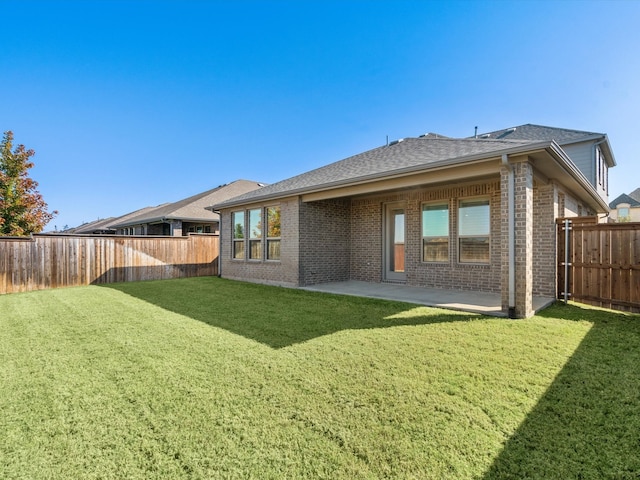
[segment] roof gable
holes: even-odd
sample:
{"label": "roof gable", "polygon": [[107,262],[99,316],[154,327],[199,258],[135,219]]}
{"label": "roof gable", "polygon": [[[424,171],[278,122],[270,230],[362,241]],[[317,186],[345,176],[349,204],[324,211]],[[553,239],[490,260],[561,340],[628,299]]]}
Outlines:
{"label": "roof gable", "polygon": [[637,188],[629,194],[629,197],[639,202],[640,202],[640,188]]}
{"label": "roof gable", "polygon": [[612,209],[616,209],[619,204],[628,204],[632,207],[640,207],[640,202],[629,195],[625,194],[620,194],[616,199],[609,203],[609,207]]}

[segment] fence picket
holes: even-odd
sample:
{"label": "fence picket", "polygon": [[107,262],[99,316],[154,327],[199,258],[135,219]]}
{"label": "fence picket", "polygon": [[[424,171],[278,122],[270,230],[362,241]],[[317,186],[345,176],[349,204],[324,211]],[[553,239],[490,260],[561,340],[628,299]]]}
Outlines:
{"label": "fence picket", "polygon": [[618,223],[596,224],[595,222],[581,219],[570,219],[572,224],[569,232],[563,232],[564,219],[557,219],[558,236],[558,260],[558,298],[562,298],[561,285],[564,285],[564,235],[568,234],[570,238],[569,256],[571,265],[569,272],[570,298],[576,301],[603,307],[640,313],[640,223]]}
{"label": "fence picket", "polygon": [[215,235],[191,235],[183,237],[127,237],[76,235],[43,235],[28,238],[0,237],[0,294],[72,286],[154,279],[218,275],[219,236]]}

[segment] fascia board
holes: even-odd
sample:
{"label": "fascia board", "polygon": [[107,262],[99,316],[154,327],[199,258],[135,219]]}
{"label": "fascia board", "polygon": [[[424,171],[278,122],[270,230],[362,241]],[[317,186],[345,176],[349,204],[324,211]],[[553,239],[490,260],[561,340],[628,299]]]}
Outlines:
{"label": "fascia board", "polygon": [[452,158],[428,165],[418,165],[370,175],[366,175],[350,179],[336,181],[309,187],[304,187],[251,198],[243,200],[226,202],[210,207],[215,210],[231,208],[252,203],[257,203],[292,196],[313,194],[337,188],[357,186],[385,179],[389,179],[416,174],[416,173],[432,171],[469,164],[483,162],[501,158],[503,154],[511,155],[516,154],[533,153],[546,149],[552,142],[545,141],[534,143],[530,143],[484,153]]}

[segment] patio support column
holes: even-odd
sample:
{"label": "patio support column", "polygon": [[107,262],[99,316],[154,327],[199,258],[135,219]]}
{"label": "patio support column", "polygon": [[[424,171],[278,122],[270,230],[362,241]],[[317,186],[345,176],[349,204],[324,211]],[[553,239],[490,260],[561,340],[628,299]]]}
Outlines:
{"label": "patio support column", "polygon": [[501,169],[501,241],[502,249],[501,260],[502,308],[505,313],[509,313],[509,295],[510,289],[509,274],[510,270],[509,253],[509,242],[513,242],[515,260],[514,264],[515,283],[511,298],[515,298],[515,308],[514,317],[519,318],[526,318],[533,315],[533,236],[533,169],[527,157],[510,159],[514,184],[513,193],[514,223],[511,236],[509,232],[509,166],[503,165]]}
{"label": "patio support column", "polygon": [[515,189],[515,262],[516,290],[515,294],[516,300],[516,318],[527,318],[534,314],[532,297],[533,287],[533,167],[528,161],[514,163]]}

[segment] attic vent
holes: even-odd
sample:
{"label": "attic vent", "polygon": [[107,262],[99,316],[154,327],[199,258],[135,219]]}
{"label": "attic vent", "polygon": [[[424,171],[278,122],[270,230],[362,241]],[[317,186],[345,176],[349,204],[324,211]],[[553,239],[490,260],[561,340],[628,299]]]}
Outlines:
{"label": "attic vent", "polygon": [[479,137],[483,139],[490,138],[491,135],[489,134],[484,134]]}
{"label": "attic vent", "polygon": [[258,183],[256,184],[260,187],[264,187],[266,185],[262,183]]}
{"label": "attic vent", "polygon": [[403,138],[396,140],[389,143],[390,147],[392,145],[395,145],[403,141],[405,139]]}
{"label": "attic vent", "polygon": [[516,131],[516,127],[512,127],[512,128],[507,129],[506,133],[512,133]]}

